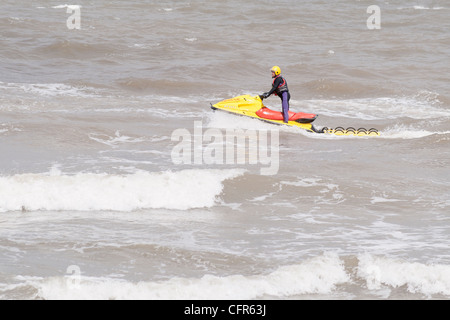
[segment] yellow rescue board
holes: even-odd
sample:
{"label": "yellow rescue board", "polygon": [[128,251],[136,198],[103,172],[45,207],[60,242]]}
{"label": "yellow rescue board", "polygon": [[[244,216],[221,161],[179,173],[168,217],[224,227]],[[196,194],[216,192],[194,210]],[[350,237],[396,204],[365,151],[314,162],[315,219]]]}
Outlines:
{"label": "yellow rescue board", "polygon": [[313,127],[311,123],[301,123],[294,121],[290,121],[287,123],[285,123],[281,120],[266,119],[258,116],[256,112],[265,106],[259,96],[244,95],[233,98],[224,100],[213,105],[212,104],[212,109],[216,109],[223,110],[228,112],[250,117],[255,118],[268,122],[280,125],[286,125],[294,127],[298,127],[309,131],[314,132]]}
{"label": "yellow rescue board", "polygon": [[280,125],[284,125],[301,128],[310,132],[332,134],[340,136],[376,136],[380,135],[377,129],[371,129],[367,130],[363,128],[355,129],[351,127],[346,129],[339,127],[332,129],[326,127],[319,129],[315,128],[312,123],[303,123],[295,121],[290,121],[286,124],[281,120],[262,118],[256,114],[260,109],[265,107],[260,97],[258,96],[243,95],[221,101],[211,106],[212,110],[223,110],[227,112],[258,119],[263,121]]}

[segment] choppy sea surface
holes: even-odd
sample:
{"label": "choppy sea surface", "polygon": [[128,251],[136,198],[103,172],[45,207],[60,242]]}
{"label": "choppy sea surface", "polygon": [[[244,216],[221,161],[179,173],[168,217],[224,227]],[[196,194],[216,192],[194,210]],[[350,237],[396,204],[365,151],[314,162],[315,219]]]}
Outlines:
{"label": "choppy sea surface", "polygon": [[[0,299],[424,299],[450,299],[450,44],[450,4],[445,0],[351,1],[168,1],[78,0],[68,5],[60,1],[2,0],[0,10]],[[270,67],[279,64],[291,91],[291,110],[318,114],[315,126],[377,128],[381,134],[374,138],[315,134],[210,110],[210,104],[242,94],[258,95],[271,88]],[[254,163],[226,158],[230,145],[226,138],[231,132],[238,137],[230,146],[238,151],[239,137],[250,131],[258,133],[257,151],[270,157]],[[181,145],[179,133],[191,138],[189,161],[176,161]],[[280,100],[274,96],[263,102],[274,110],[281,107]],[[379,13],[367,9],[375,4]],[[271,166],[271,174],[261,174]],[[248,145],[246,156],[253,151]]]}

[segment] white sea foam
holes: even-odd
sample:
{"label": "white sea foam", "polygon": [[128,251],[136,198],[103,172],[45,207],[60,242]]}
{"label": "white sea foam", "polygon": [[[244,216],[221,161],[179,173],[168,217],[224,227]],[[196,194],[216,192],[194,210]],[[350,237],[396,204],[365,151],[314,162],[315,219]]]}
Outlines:
{"label": "white sea foam", "polygon": [[406,200],[392,199],[391,199],[383,197],[375,197],[375,196],[371,198],[371,203],[373,204],[380,203],[395,202],[404,201]]}
{"label": "white sea foam", "polygon": [[429,7],[418,5],[416,5],[412,7],[416,10],[440,10],[445,8],[443,7]]}
{"label": "white sea foam", "polygon": [[205,170],[195,169],[175,172],[170,171],[162,172],[139,172],[127,175],[81,173],[74,175],[65,175],[58,171],[54,171],[44,174],[24,174],[0,177],[0,212],[27,210],[28,211],[48,210],[55,211],[65,210],[88,211],[108,210],[117,211],[130,211],[151,208],[160,208],[184,210],[192,208],[213,207],[223,188],[223,181],[242,175],[246,171],[237,169],[223,170]]}
{"label": "white sea foam", "polygon": [[368,98],[353,99],[323,100],[293,101],[292,105],[299,109],[300,105],[304,109],[319,114],[335,117],[343,117],[367,120],[393,119],[402,118],[421,119],[450,118],[450,110],[442,108],[438,93],[426,91],[421,91],[415,95],[407,97],[390,97]]}
{"label": "white sea foam", "polygon": [[297,181],[283,181],[279,184],[283,185],[299,187],[304,188],[315,187],[319,187],[320,189],[316,198],[315,199],[316,204],[323,203],[321,204],[328,203],[338,203],[346,200],[345,199],[343,193],[339,190],[339,185],[331,183],[324,181],[319,178],[304,178]]}
{"label": "white sea foam", "polygon": [[408,292],[415,293],[420,293],[426,295],[439,294],[450,295],[450,266],[446,265],[427,265],[419,263],[413,263],[396,259],[375,256],[368,254],[363,254],[358,258],[359,260],[357,275],[366,281],[367,286],[369,290],[375,290],[380,289],[383,285],[397,288],[403,286],[407,287]]}
{"label": "white sea foam", "polygon": [[208,120],[205,126],[209,128],[234,129],[239,129],[243,128],[253,130],[261,130],[282,129],[289,128],[282,126],[275,126],[272,124],[262,121],[258,119],[241,116],[221,111],[217,111],[208,114]]}
{"label": "white sea foam", "polygon": [[64,4],[66,5],[62,5],[52,6],[52,8],[57,9],[61,9],[68,8],[72,10],[76,10],[81,8],[81,6],[79,5],[70,5]]}
{"label": "white sea foam", "polygon": [[101,279],[90,278],[82,276],[79,282],[74,284],[71,277],[59,277],[49,278],[35,284],[39,291],[38,297],[50,300],[57,299],[117,299],[121,300],[134,299],[168,299],[177,300],[192,299],[196,300],[213,299],[253,299],[264,296],[282,298],[302,294],[330,294],[338,284],[347,282],[349,278],[342,262],[336,254],[325,254],[298,264],[280,267],[271,273],[248,276],[234,275],[222,277],[210,275],[206,275],[200,278],[182,278],[176,277],[166,281],[132,283],[124,281],[101,278]]}
{"label": "white sea foam", "polygon": [[428,7],[430,6],[418,5],[413,5],[415,6],[410,6],[406,7],[404,6],[396,8],[399,10],[412,10],[410,9],[419,10],[440,10],[447,9],[444,7],[438,6]]}
{"label": "white sea foam", "polygon": [[90,139],[95,141],[109,146],[114,147],[120,144],[127,143],[137,143],[145,141],[144,138],[134,138],[126,136],[120,135],[120,131],[116,131],[114,137],[92,133],[89,136]]}
{"label": "white sea foam", "polygon": [[396,126],[384,129],[380,137],[386,139],[417,139],[422,138],[433,135],[443,135],[450,134],[450,131],[431,131],[420,129],[414,128],[413,126],[397,125]]}
{"label": "white sea foam", "polygon": [[83,275],[83,270],[76,280],[72,276],[60,277],[22,279],[38,289],[37,297],[48,300],[61,299],[94,299],[105,300],[109,299],[124,300],[148,299],[155,300],[200,300],[209,299],[216,300],[274,298],[282,299],[304,295],[334,295],[337,287],[348,285],[353,286],[364,281],[361,289],[365,294],[378,296],[382,290],[388,297],[395,288],[404,287],[407,292],[414,294],[421,294],[426,296],[437,295],[450,296],[450,265],[431,265],[365,254],[358,255],[358,263],[355,267],[346,266],[343,259],[334,253],[326,253],[297,264],[282,266],[272,272],[253,275],[244,275],[216,276],[207,274],[200,278],[186,278],[176,277],[163,281],[143,281],[135,283],[108,277],[96,278]]}
{"label": "white sea foam", "polygon": [[13,132],[17,132],[22,131],[21,129],[17,128],[11,124],[0,124],[0,134]]}
{"label": "white sea foam", "polygon": [[44,83],[40,84],[24,83],[6,83],[0,82],[0,89],[14,89],[23,91],[28,93],[35,94],[42,96],[48,96],[52,97],[57,96],[84,97],[99,97],[99,95],[95,92],[94,88],[82,87],[76,87],[64,84],[58,83]]}
{"label": "white sea foam", "polygon": [[[289,185],[294,186],[305,187],[320,186],[324,185],[321,179],[319,178],[304,178],[297,181],[291,182],[293,181],[282,181],[281,184],[284,185]],[[330,185],[330,188],[334,188],[338,186],[336,185]]]}

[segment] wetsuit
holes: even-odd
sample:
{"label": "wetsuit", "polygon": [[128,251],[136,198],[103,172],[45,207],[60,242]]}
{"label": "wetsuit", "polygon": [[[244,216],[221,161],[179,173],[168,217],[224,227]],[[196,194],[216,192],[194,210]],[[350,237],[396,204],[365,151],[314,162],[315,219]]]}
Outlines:
{"label": "wetsuit", "polygon": [[268,92],[263,94],[264,98],[266,98],[275,93],[279,96],[282,101],[282,106],[283,120],[286,124],[287,123],[289,119],[288,110],[289,112],[289,105],[290,95],[287,84],[286,80],[280,75],[279,75],[274,78],[272,89]]}

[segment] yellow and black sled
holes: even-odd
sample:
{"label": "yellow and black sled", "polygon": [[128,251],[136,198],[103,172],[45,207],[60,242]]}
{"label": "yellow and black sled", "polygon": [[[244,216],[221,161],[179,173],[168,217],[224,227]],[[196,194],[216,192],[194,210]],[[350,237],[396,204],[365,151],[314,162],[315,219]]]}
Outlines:
{"label": "yellow and black sled", "polygon": [[265,107],[260,96],[242,95],[234,98],[224,100],[215,104],[211,104],[211,108],[214,110],[221,110],[240,115],[254,118],[279,125],[287,125],[293,127],[298,127],[306,130],[310,132],[319,133],[332,134],[340,136],[376,136],[380,135],[377,129],[372,128],[370,129],[361,128],[357,129],[350,127],[345,129],[342,127],[337,127],[333,129],[325,127],[318,129],[311,123],[316,119],[318,115],[314,114],[299,112],[296,113],[289,111],[289,119],[288,123],[284,123],[282,113]]}

